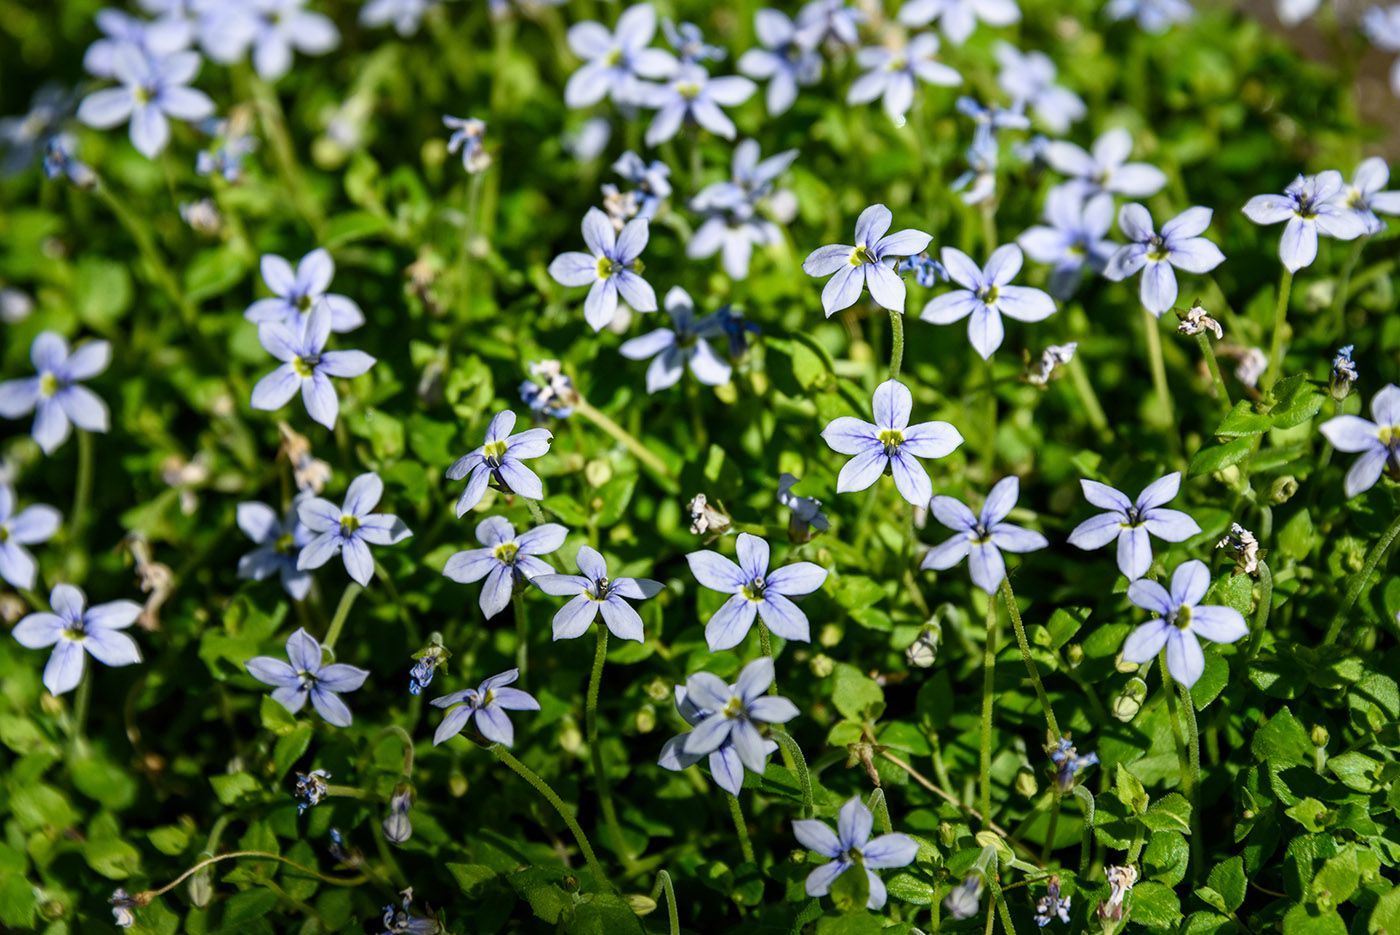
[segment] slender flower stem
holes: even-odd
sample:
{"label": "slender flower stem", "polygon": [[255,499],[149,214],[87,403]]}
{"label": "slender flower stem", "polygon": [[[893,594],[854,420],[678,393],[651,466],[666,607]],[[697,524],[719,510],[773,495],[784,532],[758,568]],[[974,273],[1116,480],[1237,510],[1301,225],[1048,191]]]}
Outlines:
{"label": "slender flower stem", "polygon": [[71,741],[75,751],[81,750],[85,740],[85,725],[90,705],[93,676],[93,665],[89,663],[84,665],[83,672],[75,695],[73,712]]}
{"label": "slender flower stem", "polygon": [[597,637],[596,652],[586,695],[585,723],[586,735],[594,777],[601,808],[615,851],[629,870],[634,861],[626,846],[611,794],[610,784],[604,767],[601,747],[598,740],[597,711],[601,679],[606,659],[608,640],[608,629],[599,621],[595,626]]}
{"label": "slender flower stem", "polygon": [[879,496],[880,481],[876,481],[868,489],[857,520],[856,527],[855,550],[857,554],[864,554],[864,549],[869,535],[875,524],[870,520]]}
{"label": "slender flower stem", "polygon": [[1370,239],[1370,234],[1355,239],[1341,273],[1336,287],[1330,316],[1334,334],[1341,335],[1345,330],[1345,311],[1347,302],[1350,296],[1351,277],[1366,244]]}
{"label": "slender flower stem", "polygon": [[651,894],[652,901],[657,901],[663,892],[665,894],[667,907],[669,935],[680,935],[678,912],[675,894],[670,876],[666,869],[658,870],[657,878]]}
{"label": "slender flower stem", "polygon": [[984,448],[982,458],[986,473],[986,483],[991,484],[995,476],[996,445],[998,426],[998,404],[993,359],[989,357],[985,362],[985,378],[984,387],[986,411],[985,422]]}
{"label": "slender flower stem", "polygon": [[1352,608],[1356,603],[1362,591],[1391,548],[1400,532],[1400,511],[1395,517],[1368,554],[1361,572],[1353,578],[1343,602],[1336,612],[1323,641],[1323,645],[1330,645],[1336,642]]}
{"label": "slender flower stem", "polygon": [[1050,855],[1053,852],[1063,796],[1057,790],[1053,796],[1048,828],[1039,861],[1043,864],[1047,863]]}
{"label": "slender flower stem", "polygon": [[1200,750],[1198,726],[1194,702],[1187,687],[1183,685],[1178,685],[1185,717],[1186,735],[1186,743],[1191,780],[1188,796],[1191,806],[1190,865],[1193,881],[1201,863],[1201,838],[1199,797],[1200,781]]}
{"label": "slender flower stem", "polygon": [[320,208],[310,196],[302,182],[303,176],[299,168],[294,147],[288,130],[286,116],[275,90],[258,76],[250,76],[250,88],[264,132],[271,145],[279,171],[298,212],[319,239],[323,239],[325,220]]}
{"label": "slender flower stem", "polygon": [[147,904],[151,900],[165,894],[196,873],[208,866],[229,859],[256,859],[277,861],[328,884],[340,886],[356,886],[366,881],[367,877],[363,874],[352,877],[340,877],[327,875],[277,854],[260,851],[247,850],[230,852],[213,856],[198,862],[172,881],[159,889],[144,891],[134,897],[138,903]]}
{"label": "slender flower stem", "polygon": [[1043,710],[1047,725],[1047,745],[1054,744],[1062,736],[1048,695],[1044,688],[1039,675],[1037,666],[1031,655],[1029,644],[1013,591],[1008,577],[1004,577],[1001,586],[1002,596],[1013,624],[1020,650],[1039,702]]}
{"label": "slender flower stem", "polygon": [[[757,623],[761,653],[770,660],[775,660],[772,644],[770,631],[765,623],[760,619]],[[776,675],[769,687],[768,694],[777,696],[778,690]]]}
{"label": "slender flower stem", "polygon": [[81,552],[84,545],[83,538],[87,523],[93,478],[93,461],[94,445],[91,433],[81,429],[76,429],[78,455],[77,474],[72,507],[69,519],[72,546],[75,552]]}
{"label": "slender flower stem", "polygon": [[997,236],[995,220],[995,203],[989,200],[983,202],[979,207],[983,245],[987,256],[994,252],[997,246]]}
{"label": "slender flower stem", "polygon": [[[1188,751],[1188,741],[1183,731],[1181,721],[1177,709],[1175,687],[1167,667],[1166,650],[1162,649],[1159,660],[1159,669],[1162,680],[1162,689],[1165,694],[1169,717],[1176,744],[1181,775],[1181,785],[1188,795],[1192,794],[1196,783],[1196,772],[1192,767],[1192,758]],[[1194,725],[1194,710],[1190,719]]]}
{"label": "slender flower stem", "polygon": [[1201,332],[1196,335],[1196,339],[1212,379],[1216,395],[1226,413],[1231,409],[1232,404],[1221,373],[1215,354],[1205,333]]}
{"label": "slender flower stem", "polygon": [[873,790],[868,798],[867,807],[873,816],[876,828],[882,833],[892,833],[892,823],[885,795],[882,788],[877,787]]}
{"label": "slender flower stem", "polygon": [[991,780],[990,776],[991,754],[991,731],[995,692],[994,680],[996,644],[999,637],[999,619],[995,597],[989,595],[984,656],[979,771],[980,796],[979,807],[984,823],[991,820]]}
{"label": "slender flower stem", "polygon": [[353,580],[348,582],[342,594],[324,640],[322,642],[323,649],[333,651],[346,621],[350,610],[359,594],[365,589],[359,584]]}
{"label": "slender flower stem", "polygon": [[1272,388],[1280,374],[1284,352],[1283,341],[1293,278],[1293,274],[1285,267],[1281,272],[1269,358],[1268,367],[1260,385],[1266,391]]}
{"label": "slender flower stem", "polygon": [[589,869],[600,884],[608,880],[599,864],[594,851],[586,835],[569,808],[547,783],[532,770],[516,758],[501,744],[493,744],[489,749],[497,758],[533,787],[555,809],[571,832],[580,850]]}
{"label": "slender flower stem", "polygon": [[805,757],[795,739],[785,732],[775,727],[770,729],[770,734],[792,761],[794,770],[797,774],[802,797],[804,818],[814,817],[814,799],[813,788]]}
{"label": "slender flower stem", "polygon": [[1267,564],[1261,560],[1257,569],[1260,591],[1260,595],[1246,655],[1246,666],[1255,658],[1261,645],[1271,611],[1273,580],[1271,571]]}
{"label": "slender flower stem", "polygon": [[904,354],[905,340],[903,322],[903,314],[890,309],[889,314],[892,332],[892,344],[890,368],[890,379],[898,380],[900,376]]}
{"label": "slender flower stem", "polygon": [[746,823],[738,797],[725,793],[729,808],[739,841],[744,862],[756,865],[756,859]]}
{"label": "slender flower stem", "polygon": [[546,522],[546,518],[538,502],[530,498],[522,497],[531,516],[533,522],[537,525],[541,525]]}
{"label": "slender flower stem", "polygon": [[523,591],[517,590],[513,597],[513,605],[515,620],[517,645],[516,650],[516,667],[523,678],[527,670],[528,660],[528,624],[523,597]]}
{"label": "slender flower stem", "polygon": [[92,190],[109,208],[126,231],[131,235],[157,284],[176,307],[186,328],[195,332],[196,312],[185,296],[176,277],[156,246],[149,227],[109,188],[103,180],[99,179]]}
{"label": "slender flower stem", "polygon": [[1101,439],[1107,440],[1113,438],[1113,431],[1081,361],[1080,357],[1077,353],[1067,366],[1071,381],[1087,416],[1092,426]]}
{"label": "slender flower stem", "polygon": [[1167,434],[1174,450],[1178,450],[1180,446],[1180,439],[1175,418],[1172,398],[1168,387],[1158,318],[1149,311],[1144,308],[1144,330],[1155,393],[1158,398],[1161,408],[1160,424],[1167,428]]}
{"label": "slender flower stem", "polygon": [[609,417],[594,407],[581,397],[574,405],[575,411],[621,444],[644,466],[651,472],[655,480],[669,493],[675,494],[680,488],[666,464],[654,453]]}

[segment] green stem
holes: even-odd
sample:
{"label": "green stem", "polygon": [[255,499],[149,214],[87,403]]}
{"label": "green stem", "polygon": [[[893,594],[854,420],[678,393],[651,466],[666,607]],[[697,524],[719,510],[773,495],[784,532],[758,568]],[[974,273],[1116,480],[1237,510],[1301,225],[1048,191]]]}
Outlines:
{"label": "green stem", "polygon": [[359,594],[364,590],[360,583],[353,581],[348,582],[342,594],[324,640],[322,642],[322,648],[332,652],[344,626],[350,610]]}
{"label": "green stem", "polygon": [[250,78],[251,91],[264,132],[271,145],[279,171],[297,210],[319,239],[323,239],[324,218],[319,208],[309,195],[304,185],[291,137],[288,130],[286,116],[279,98],[273,88],[256,75]]}
{"label": "green stem", "polygon": [[892,332],[892,346],[890,368],[890,380],[898,380],[900,376],[904,354],[905,340],[903,322],[903,314],[893,310],[889,310]]}
{"label": "green stem", "polygon": [[615,851],[629,870],[634,860],[627,848],[617,816],[598,738],[597,711],[601,679],[606,659],[608,640],[608,630],[600,621],[594,625],[597,636],[595,657],[589,680],[586,699],[585,720],[586,735],[595,782],[602,812]]}
{"label": "green stem", "polygon": [[665,869],[658,871],[657,879],[651,894],[652,901],[657,901],[661,895],[665,893],[668,918],[668,929],[669,935],[680,935],[678,912],[675,894],[669,873]]}
{"label": "green stem", "polygon": [[90,433],[81,429],[76,429],[78,455],[77,474],[70,520],[71,541],[75,551],[81,551],[84,545],[83,537],[87,523],[93,478],[93,461],[94,443]]}
{"label": "green stem", "polygon": [[1204,332],[1196,334],[1196,339],[1211,376],[1216,394],[1226,412],[1231,409],[1232,404],[1227,390],[1214,352]]}
{"label": "green stem", "polygon": [[739,800],[737,796],[725,793],[725,797],[728,801],[729,808],[739,840],[744,862],[756,865],[756,860],[752,844]]}
{"label": "green stem", "polygon": [[168,892],[193,875],[208,866],[229,859],[256,859],[277,861],[293,868],[298,871],[328,884],[342,886],[357,886],[368,878],[363,874],[353,877],[339,877],[327,875],[277,854],[259,851],[246,850],[225,853],[201,860],[172,881],[159,889],[146,891],[137,894],[135,898],[143,904]]}
{"label": "green stem", "polygon": [[807,763],[799,745],[789,734],[776,728],[770,728],[770,735],[792,760],[798,779],[802,797],[803,818],[812,818],[815,812],[813,788]]}
{"label": "green stem", "polygon": [[1332,334],[1341,335],[1345,330],[1345,310],[1350,294],[1351,277],[1370,236],[1366,235],[1356,239],[1341,272],[1334,296],[1331,314]]}
{"label": "green stem", "polygon": [[159,252],[152,237],[150,230],[100,178],[92,189],[117,218],[122,227],[131,235],[158,285],[176,307],[186,328],[192,332],[196,333],[196,311],[184,295],[178,280]]}
{"label": "green stem", "polygon": [[506,748],[499,744],[494,744],[488,749],[502,762],[528,783],[555,809],[571,832],[581,852],[588,867],[598,883],[603,884],[608,880],[598,862],[594,851],[586,835],[571,811],[563,801],[541,777],[511,754]]}
{"label": "green stem", "polygon": [[880,481],[871,485],[867,492],[856,523],[856,535],[854,549],[857,554],[863,554],[868,537],[875,524],[870,520],[879,496]]}
{"label": "green stem", "polygon": [[982,458],[986,473],[986,481],[990,486],[995,476],[995,468],[998,410],[998,403],[996,395],[993,359],[989,357],[985,362],[985,378],[984,387],[986,411],[985,420],[984,450]]}
{"label": "green stem", "polygon": [[[772,646],[771,635],[765,623],[760,620],[757,624],[759,635],[760,648],[763,655],[771,660],[775,659]],[[770,685],[768,693],[775,696],[778,692],[776,674],[773,681]]]}
{"label": "green stem", "polygon": [[1200,752],[1199,733],[1194,702],[1187,687],[1183,685],[1179,685],[1186,726],[1186,742],[1190,772],[1192,779],[1188,795],[1191,807],[1190,865],[1193,881],[1201,863],[1201,838],[1199,797],[1200,779]]}
{"label": "green stem", "polygon": [[581,398],[575,404],[575,411],[621,444],[644,466],[651,472],[654,478],[668,493],[675,494],[679,489],[677,482],[663,461],[617,423],[586,401]]}
{"label": "green stem", "polygon": [[73,712],[71,740],[75,751],[81,750],[85,741],[85,725],[90,705],[91,689],[93,678],[92,665],[89,661],[83,668],[83,672],[75,695]]}
{"label": "green stem", "polygon": [[1043,710],[1047,725],[1047,745],[1053,745],[1062,736],[1048,695],[1044,688],[1038,672],[1038,668],[1031,655],[1030,647],[1012,588],[1008,577],[1004,577],[1001,586],[1002,596],[1013,624],[1020,650],[1039,702]]}
{"label": "green stem", "polygon": [[1101,439],[1107,440],[1112,438],[1113,433],[1103,409],[1077,352],[1068,365],[1069,374],[1076,393],[1092,426]]}
{"label": "green stem", "polygon": [[991,780],[990,776],[991,754],[991,730],[995,693],[994,678],[996,645],[999,635],[999,617],[994,596],[989,595],[983,668],[982,706],[980,737],[979,775],[980,793],[979,808],[984,824],[992,819],[991,805]]}
{"label": "green stem", "polygon": [[531,516],[533,522],[537,525],[541,525],[546,522],[546,518],[538,502],[530,498],[522,497]]}
{"label": "green stem", "polygon": [[1368,554],[1361,572],[1353,578],[1343,602],[1335,614],[1323,641],[1323,645],[1330,645],[1336,642],[1352,608],[1359,598],[1361,592],[1400,534],[1400,512],[1395,517]]}
{"label": "green stem", "polygon": [[989,200],[983,202],[979,207],[981,226],[982,238],[986,254],[989,258],[997,246],[997,237],[995,221],[995,203]]}
{"label": "green stem", "polygon": [[528,660],[528,624],[524,606],[523,590],[516,590],[513,599],[517,642],[516,651],[516,667],[523,678],[527,670]]}
{"label": "green stem", "polygon": [[1144,308],[1144,330],[1154,389],[1162,410],[1162,418],[1158,421],[1165,429],[1174,451],[1180,448],[1180,437],[1175,419],[1173,402],[1167,382],[1160,331],[1159,319],[1152,313]]}
{"label": "green stem", "polygon": [[1057,831],[1061,808],[1062,797],[1057,791],[1053,797],[1048,828],[1039,861],[1043,864],[1047,863],[1050,855],[1054,849],[1054,844]]}
{"label": "green stem", "polygon": [[1257,568],[1260,591],[1260,595],[1246,655],[1246,666],[1255,658],[1261,645],[1271,610],[1273,581],[1271,571],[1267,564],[1261,560]]}
{"label": "green stem", "polygon": [[[1193,770],[1193,757],[1188,751],[1188,741],[1182,728],[1181,719],[1178,714],[1173,679],[1167,669],[1166,650],[1162,649],[1159,660],[1159,669],[1162,680],[1162,689],[1165,694],[1170,722],[1177,749],[1182,788],[1191,796],[1196,784],[1198,764]],[[1194,725],[1194,709],[1190,720]]]}
{"label": "green stem", "polygon": [[1271,342],[1268,367],[1260,387],[1266,391],[1272,388],[1279,376],[1284,354],[1283,340],[1293,277],[1293,273],[1285,267],[1282,271],[1279,285],[1273,332]]}

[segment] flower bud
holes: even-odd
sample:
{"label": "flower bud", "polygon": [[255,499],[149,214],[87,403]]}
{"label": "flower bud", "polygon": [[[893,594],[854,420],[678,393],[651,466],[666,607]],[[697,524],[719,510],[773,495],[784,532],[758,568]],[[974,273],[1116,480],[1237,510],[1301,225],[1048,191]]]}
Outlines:
{"label": "flower bud", "polygon": [[945,848],[949,848],[953,847],[957,839],[956,831],[953,825],[949,822],[945,820],[940,822],[937,828],[938,837],[940,841]]}
{"label": "flower bud", "polygon": [[559,745],[565,752],[576,755],[581,751],[583,743],[583,736],[577,725],[571,719],[564,722],[559,735]]}
{"label": "flower bud", "polygon": [[1017,793],[1023,797],[1029,799],[1033,798],[1038,793],[1038,782],[1034,773],[1028,766],[1022,766],[1017,772],[1014,783],[1014,787]]}
{"label": "flower bud", "polygon": [[831,657],[824,654],[818,654],[813,656],[809,664],[810,670],[816,678],[825,678],[832,674],[834,670],[835,664]]}
{"label": "flower bud", "polygon": [[[204,908],[208,906],[212,898],[213,892],[211,872],[209,868],[203,868],[194,874],[187,885],[187,893],[192,904],[198,908]],[[214,855],[205,853],[201,858]]]}
{"label": "flower bud", "polygon": [[389,813],[382,822],[382,828],[386,840],[396,845],[401,845],[408,841],[412,835],[412,828],[410,814],[413,798],[413,787],[405,783],[401,783],[396,786],[389,805]]}
{"label": "flower bud", "polygon": [[1324,726],[1319,724],[1313,727],[1310,734],[1310,739],[1314,746],[1320,749],[1325,748],[1328,744],[1330,739],[1330,735],[1328,731]]}
{"label": "flower bud", "polygon": [[843,628],[839,625],[834,623],[829,623],[823,626],[819,634],[818,641],[820,645],[826,648],[831,648],[837,646],[841,641],[844,634]]}
{"label": "flower bud", "polygon": [[1133,720],[1141,708],[1146,699],[1148,691],[1147,683],[1141,678],[1135,677],[1128,682],[1114,699],[1111,708],[1114,717],[1121,721],[1126,722]]}
{"label": "flower bud", "polygon": [[448,785],[450,794],[455,798],[460,798],[467,794],[469,787],[469,783],[465,775],[459,771],[454,770],[449,777]]}
{"label": "flower bud", "polygon": [[1270,485],[1267,496],[1269,503],[1276,505],[1285,503],[1295,495],[1299,487],[1297,479],[1291,475],[1276,478]]}
{"label": "flower bud", "polygon": [[591,486],[596,488],[601,487],[610,481],[613,476],[613,470],[611,465],[606,459],[595,459],[590,461],[585,465],[584,472],[585,479]]}
{"label": "flower bud", "polygon": [[643,734],[648,733],[655,729],[657,723],[657,719],[655,707],[650,704],[646,704],[639,708],[634,718],[634,723],[636,731]]}
{"label": "flower bud", "polygon": [[1076,668],[1081,665],[1085,657],[1085,653],[1081,644],[1075,642],[1067,645],[1065,649],[1067,661],[1071,668]]}

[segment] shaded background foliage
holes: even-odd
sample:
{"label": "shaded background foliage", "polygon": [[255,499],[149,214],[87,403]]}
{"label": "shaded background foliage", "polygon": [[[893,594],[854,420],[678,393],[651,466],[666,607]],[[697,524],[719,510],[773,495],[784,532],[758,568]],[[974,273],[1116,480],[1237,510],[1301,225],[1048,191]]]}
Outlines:
{"label": "shaded background foliage", "polygon": [[[650,477],[627,451],[579,417],[554,424],[555,448],[539,462],[550,512],[572,532],[558,559],[591,542],[622,572],[665,581],[663,595],[641,606],[649,640],[611,653],[601,709],[603,751],[639,870],[617,880],[624,893],[650,893],[657,869],[673,877],[682,927],[695,930],[856,932],[937,927],[938,904],[977,859],[979,823],[889,762],[889,752],[968,803],[975,798],[984,599],[961,572],[916,573],[906,506],[887,483],[862,519],[863,497],[834,495],[838,459],[815,436],[831,417],[862,414],[885,369],[889,326],[868,304],[826,321],[799,260],[814,246],[840,240],[871,202],[981,258],[977,215],[948,190],[971,132],[951,90],[924,86],[906,128],[842,100],[854,66],[837,61],[785,116],[768,119],[758,95],[734,112],[742,136],[802,153],[786,177],[800,214],[742,282],[684,254],[685,196],[728,173],[731,145],[705,134],[661,146],[678,192],[653,228],[646,268],[658,290],[684,285],[704,312],[734,302],[764,333],[729,385],[644,395],[642,367],[616,355],[622,337],[585,326],[580,297],[548,280],[546,263],[578,242],[578,220],[610,176],[607,157],[579,165],[561,141],[586,115],[564,111],[559,90],[576,63],[561,45],[567,23],[615,17],[617,6],[580,1],[493,21],[483,3],[446,2],[410,41],[355,26],[353,3],[324,3],[343,31],[338,52],[298,63],[276,87],[297,156],[295,197],[265,136],[241,184],[211,190],[232,225],[208,239],[181,222],[176,203],[212,194],[191,167],[199,136],[183,127],[160,160],[136,155],[121,132],[82,131],[80,152],[148,225],[195,314],[185,322],[126,232],[98,198],[27,172],[0,183],[0,279],[35,296],[35,314],[4,329],[3,373],[23,374],[32,337],[43,328],[112,341],[114,365],[91,384],[111,405],[86,532],[39,549],[43,580],[81,583],[95,602],[137,595],[126,537],[137,534],[175,575],[156,630],[139,632],[143,665],[97,672],[86,741],[73,737],[72,699],[45,696],[39,655],[1,641],[0,924],[20,930],[91,931],[107,924],[110,890],[161,885],[206,854],[234,848],[272,851],[331,873],[330,828],[366,855],[363,883],[337,888],[271,863],[224,863],[137,913],[139,931],[353,931],[407,884],[456,931],[664,931],[664,908],[644,916],[578,879],[562,824],[530,790],[473,744],[427,745],[435,720],[406,689],[410,656],[437,630],[455,655],[431,690],[459,690],[511,665],[517,648],[510,616],[482,621],[475,592],[440,576],[447,555],[476,543],[443,472],[517,396],[529,362],[558,357],[583,393],[661,456],[676,482]],[[1294,289],[1288,383],[1258,406],[1233,377],[1228,388],[1245,406],[1224,423],[1194,342],[1166,340],[1174,419],[1150,393],[1135,284],[1094,280],[1034,331],[1014,322],[993,370],[1000,421],[988,422],[984,372],[960,330],[908,321],[905,371],[919,418],[951,420],[969,443],[933,468],[935,491],[976,502],[998,476],[1023,477],[1020,510],[1054,545],[1013,564],[1014,586],[1060,725],[1102,758],[1052,824],[1042,717],[1013,643],[1002,649],[996,674],[994,814],[1032,862],[1059,869],[1079,931],[1108,892],[1102,866],[1142,849],[1129,924],[1159,931],[1397,931],[1397,580],[1364,586],[1335,646],[1322,640],[1370,545],[1396,512],[1385,484],[1347,504],[1315,428],[1334,347],[1354,342],[1365,399],[1394,375],[1400,331],[1392,312],[1397,240],[1387,231],[1368,246],[1339,319],[1331,301],[1350,246],[1328,242]],[[1091,111],[1072,139],[1123,124],[1171,183],[1148,203],[1159,219],[1198,203],[1216,208],[1212,234],[1230,259],[1213,276],[1188,280],[1237,345],[1267,345],[1275,300],[1277,229],[1256,229],[1237,210],[1254,193],[1279,190],[1299,171],[1353,167],[1387,131],[1357,117],[1350,72],[1359,40],[1340,31],[1341,66],[1303,60],[1265,24],[1218,6],[1160,37],[1106,21],[1095,3],[1024,3],[1024,22],[943,51],[982,96],[994,94],[993,40],[1046,50]],[[787,514],[772,498],[784,470],[825,501],[834,529],[790,553],[833,569],[827,587],[804,602],[815,642],[779,648],[778,684],[804,711],[789,727],[812,764],[820,816],[880,781],[898,828],[928,843],[916,865],[891,875],[887,913],[810,914],[789,823],[800,807],[795,775],[777,760],[744,797],[762,869],[742,862],[719,790],[653,765],[663,740],[679,728],[670,688],[701,668],[731,678],[758,647],[709,654],[701,630],[720,598],[695,586],[682,557],[699,546],[683,504],[697,490],[781,542]],[[1081,518],[1080,476],[1132,490],[1172,468],[1189,473],[1181,501],[1204,532],[1158,555],[1158,569],[1209,553],[1234,520],[1259,531],[1273,575],[1272,607],[1252,662],[1243,643],[1213,650],[1195,691],[1204,761],[1197,811],[1190,808],[1158,683],[1130,722],[1112,716],[1130,676],[1114,660],[1137,615],[1109,558],[1062,544]],[[339,658],[372,670],[346,731],[284,713],[242,669],[302,623],[321,633],[345,580],[337,564],[321,571],[308,606],[294,609],[274,584],[237,581],[236,503],[287,495],[287,465],[276,457],[279,419],[289,420],[334,467],[333,497],[361,470],[376,470],[415,537],[375,554],[386,570],[354,608]],[[246,393],[268,362],[241,310],[260,292],[258,254],[300,255],[318,245],[336,255],[335,289],[358,300],[368,321],[353,337],[381,363],[351,387],[334,437],[293,411],[251,413]],[[580,733],[589,648],[547,640],[555,601],[529,593],[530,689],[543,710],[517,719],[517,753],[576,807],[611,867]],[[0,2],[0,111],[20,114],[41,81],[77,85],[97,3],[27,4]],[[77,445],[46,458],[9,422],[3,448],[26,502],[70,503]],[[444,146],[442,113],[483,117],[496,164],[483,176],[475,232],[465,235],[470,184]],[[1095,428],[1069,379],[1040,388],[1022,382],[1020,354],[1071,339],[1108,418]],[[657,4],[660,12],[694,21],[734,58],[753,43],[752,2]],[[1005,242],[1035,221],[1052,177],[1015,166],[1003,173],[996,229]],[[391,849],[378,828],[403,763],[391,723],[417,738],[412,839]],[[255,106],[248,68],[205,65],[197,83],[226,109]],[[298,819],[291,774],[316,766],[365,797],[333,797]],[[1260,589],[1215,557],[1216,598],[1255,620]],[[935,666],[910,668],[903,652],[932,618],[943,634]],[[1027,928],[1043,881],[1006,891],[1014,924]],[[641,124],[616,120],[607,156],[640,146]],[[495,494],[481,509],[529,525],[524,504]],[[207,468],[193,485],[171,486],[171,462]],[[1282,503],[1271,489],[1286,477],[1300,488]],[[911,309],[932,294],[911,284]]]}

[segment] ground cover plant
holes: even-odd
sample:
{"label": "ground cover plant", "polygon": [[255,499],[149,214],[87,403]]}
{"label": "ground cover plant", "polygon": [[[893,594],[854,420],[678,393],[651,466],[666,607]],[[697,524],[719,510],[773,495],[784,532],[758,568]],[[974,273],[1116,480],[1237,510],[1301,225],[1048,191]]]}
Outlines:
{"label": "ground cover plant", "polygon": [[0,3],[0,300],[0,830],[0,929],[51,932],[779,932],[1400,933],[1399,586],[1390,556],[1400,528],[1400,330],[1394,316],[1400,190],[1391,190],[1400,9],[1282,0],[1278,9],[1170,0],[815,0],[801,4],[489,0],[135,0],[129,5]]}

